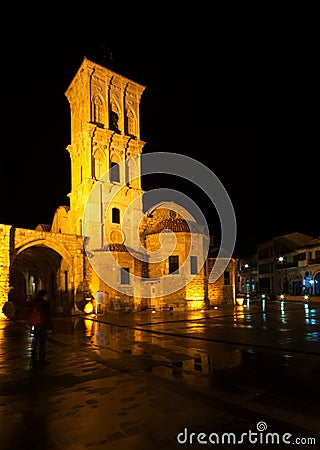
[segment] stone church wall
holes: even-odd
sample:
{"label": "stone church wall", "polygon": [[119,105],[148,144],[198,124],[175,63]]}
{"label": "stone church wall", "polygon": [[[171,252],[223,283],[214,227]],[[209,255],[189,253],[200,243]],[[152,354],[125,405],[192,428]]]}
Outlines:
{"label": "stone church wall", "polygon": [[10,235],[11,225],[6,225],[0,224],[0,317],[5,317],[2,312],[3,304],[8,300],[9,288],[9,283],[10,261]]}

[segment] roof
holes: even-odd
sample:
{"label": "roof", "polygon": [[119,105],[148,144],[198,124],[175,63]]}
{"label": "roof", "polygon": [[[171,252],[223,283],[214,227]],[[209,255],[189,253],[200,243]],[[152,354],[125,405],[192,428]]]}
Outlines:
{"label": "roof", "polygon": [[167,231],[180,232],[184,232],[188,233],[192,232],[199,233],[200,229],[195,222],[191,222],[181,218],[167,218],[157,223],[149,230],[146,231],[145,235],[155,234]]}

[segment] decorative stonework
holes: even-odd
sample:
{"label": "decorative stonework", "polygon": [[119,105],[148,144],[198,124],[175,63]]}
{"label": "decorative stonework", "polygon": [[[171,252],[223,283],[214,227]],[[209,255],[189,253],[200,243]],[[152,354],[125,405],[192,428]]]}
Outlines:
{"label": "decorative stonework", "polygon": [[124,242],[124,238],[123,233],[119,230],[113,230],[110,234],[110,239],[113,245],[114,244],[123,244]]}
{"label": "decorative stonework", "polygon": [[[223,276],[213,285],[208,285],[208,276],[212,261],[207,260],[196,276],[190,277],[190,257],[203,250],[203,229],[194,221],[181,214],[176,204],[158,205],[144,215],[137,230],[131,225],[122,231],[122,224],[130,224],[135,214],[139,219],[143,209],[140,172],[141,156],[145,142],[140,139],[140,126],[139,105],[145,87],[85,58],[65,93],[69,102],[71,113],[71,143],[67,147],[71,161],[71,180],[70,205],[58,207],[51,225],[41,224],[34,230],[13,228],[9,225],[0,225],[0,309],[8,297],[10,277],[15,284],[19,302],[23,302],[39,288],[49,288],[53,293],[53,307],[60,312],[74,312],[83,305],[86,298],[94,298],[97,291],[105,291],[105,310],[130,311],[147,307],[183,309],[197,309],[234,299],[235,261],[231,261],[228,268],[232,273],[232,286],[225,286]],[[176,242],[172,256],[179,258],[184,287],[168,295],[152,296],[163,283],[162,278],[169,274],[169,258],[148,264],[139,257],[139,251],[133,254],[127,250],[135,235],[149,252],[149,257],[162,246],[166,246],[174,233]],[[111,253],[120,268],[141,280],[131,284],[121,285],[121,271],[112,273],[114,285],[110,285],[95,272],[92,265],[93,259]],[[90,195],[98,185],[97,198],[98,210],[94,212],[98,239],[93,243],[83,231],[83,217]],[[101,179],[111,167],[111,163],[117,163],[120,169],[119,180]],[[117,127],[111,128],[111,113],[117,113]],[[116,194],[107,205],[104,199],[110,194]],[[128,216],[124,214],[134,202],[134,210]],[[120,221],[114,218],[113,213],[120,215]],[[173,276],[171,282],[174,287],[176,280]],[[191,242],[191,234],[196,242]]]}

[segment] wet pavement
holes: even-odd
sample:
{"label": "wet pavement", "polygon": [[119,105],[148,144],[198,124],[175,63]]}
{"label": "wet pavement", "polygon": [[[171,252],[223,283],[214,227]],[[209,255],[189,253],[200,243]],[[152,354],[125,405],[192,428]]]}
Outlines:
{"label": "wet pavement", "polygon": [[[45,449],[80,450],[121,449],[148,450],[209,447],[234,448],[236,443],[243,448],[266,447],[267,432],[273,433],[273,439],[280,439],[281,444],[273,443],[278,448],[286,448],[293,443],[302,445],[306,448],[320,448],[320,410],[320,305],[314,304],[275,302],[265,303],[257,302],[240,307],[227,307],[201,312],[145,312],[125,314],[92,315],[54,318],[54,332],[49,335],[47,345],[48,366],[33,366],[30,355],[32,336],[23,316],[0,322],[0,450]],[[285,433],[291,433],[290,444],[283,443]]]}

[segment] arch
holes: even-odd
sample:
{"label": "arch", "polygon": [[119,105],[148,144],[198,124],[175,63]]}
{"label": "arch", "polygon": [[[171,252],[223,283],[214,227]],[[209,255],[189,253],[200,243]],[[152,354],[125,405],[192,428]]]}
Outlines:
{"label": "arch", "polygon": [[119,123],[120,121],[120,112],[121,110],[118,104],[114,99],[110,104],[109,119],[109,129],[117,133],[120,133]]}
{"label": "arch", "polygon": [[34,246],[26,246],[14,259],[10,267],[10,285],[13,287],[15,295],[14,302],[16,307],[21,311],[28,299],[32,298],[39,289],[46,289],[50,294],[50,304],[54,307],[59,291],[59,287],[58,274],[62,259],[61,255],[51,248],[41,245]]}
{"label": "arch", "polygon": [[314,284],[313,291],[314,295],[320,296],[320,271],[319,271],[315,273],[313,278]]}
{"label": "arch", "polygon": [[117,151],[112,148],[110,152],[110,165],[111,167],[111,163],[115,162],[116,163],[120,164],[122,159],[121,158],[121,157]]}
{"label": "arch", "polygon": [[104,106],[104,101],[102,97],[98,94],[92,98],[92,122],[98,125],[104,125],[105,121]]}
{"label": "arch", "polygon": [[299,296],[302,295],[302,274],[297,271],[295,271],[290,274],[291,286],[291,294],[295,296]]}
{"label": "arch", "polygon": [[16,258],[25,250],[32,247],[45,247],[55,251],[57,253],[65,260],[70,267],[72,267],[72,263],[73,259],[72,256],[68,250],[63,246],[59,245],[55,242],[42,239],[36,239],[38,240],[33,240],[25,243],[19,247],[16,247],[16,252],[13,259],[12,264]]}
{"label": "arch", "polygon": [[[80,249],[82,250],[82,240],[72,239],[65,238],[65,242],[61,242],[52,235],[52,238],[40,238],[35,232],[35,239],[29,239],[20,239],[18,234],[15,242],[16,246],[14,256],[11,262],[10,269],[10,284],[13,286],[16,293],[16,304],[20,310],[24,308],[25,303],[29,297],[33,295],[40,289],[47,289],[50,293],[50,302],[53,311],[62,312],[64,311],[69,312],[75,307],[75,300],[74,293],[80,279],[75,277],[77,276],[77,269],[75,266],[75,258],[78,254]],[[72,255],[67,247],[74,249]]]}
{"label": "arch", "polygon": [[131,136],[135,136],[137,135],[136,130],[136,122],[137,124],[136,116],[133,110],[131,108],[126,111],[126,115],[125,120],[126,118],[126,133]]}
{"label": "arch", "polygon": [[99,159],[104,160],[102,159],[106,158],[106,154],[104,150],[101,146],[96,146],[93,150],[93,156],[95,159]]}
{"label": "arch", "polygon": [[118,114],[119,115],[120,110],[120,106],[116,100],[115,102],[114,98],[111,102],[110,106],[111,110]]}

